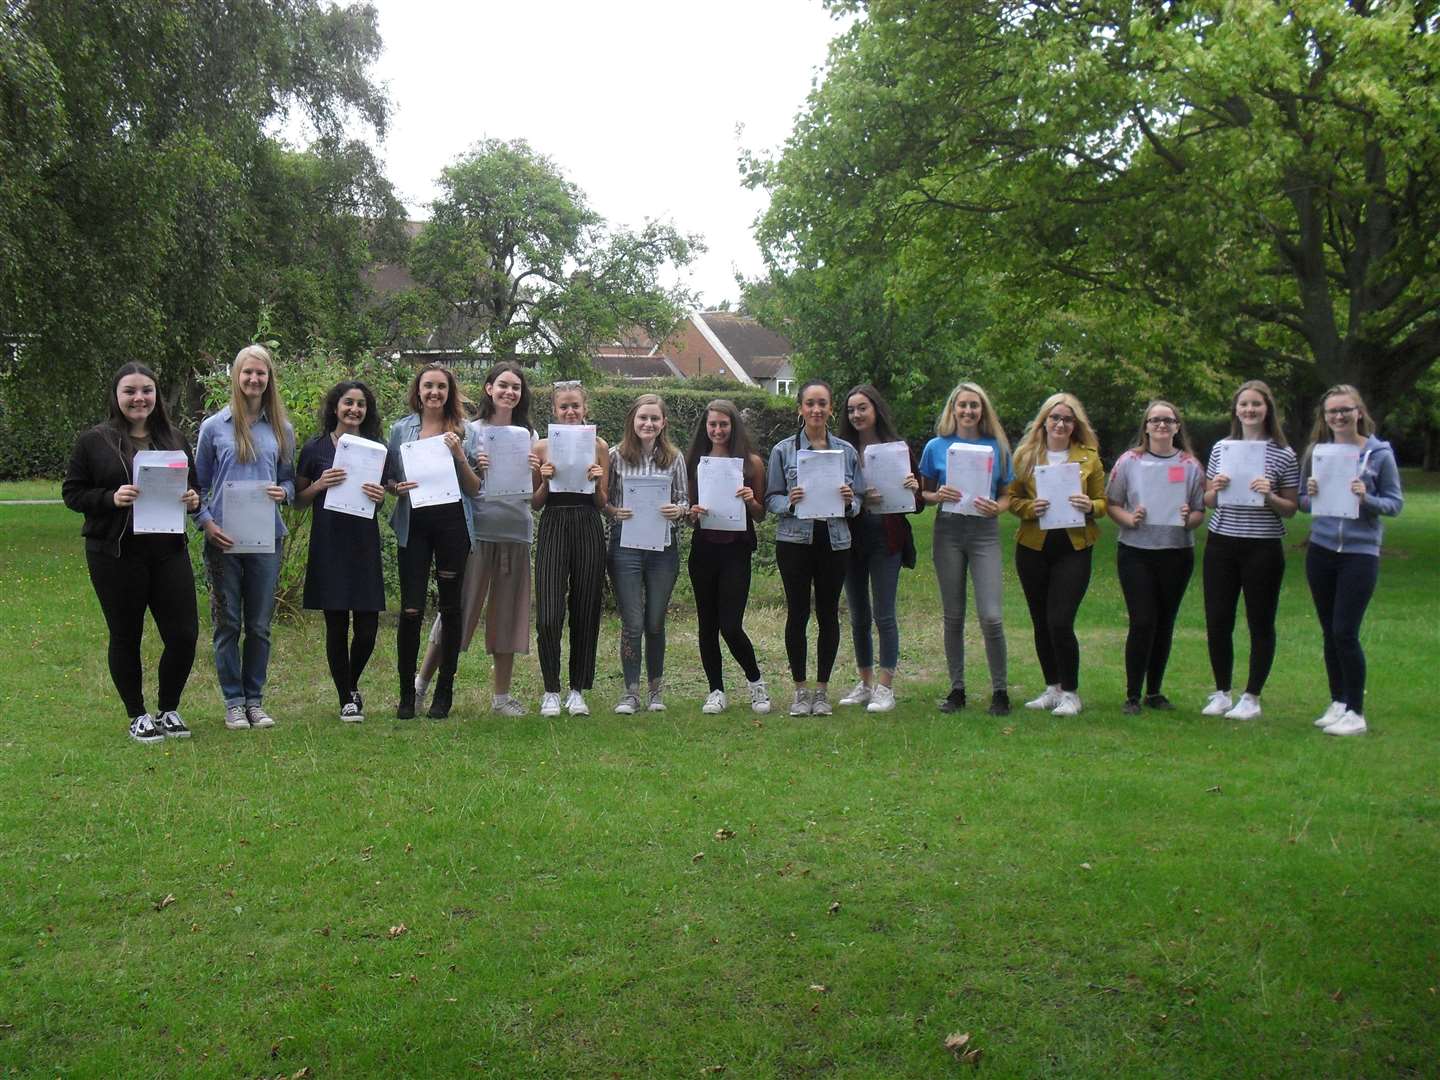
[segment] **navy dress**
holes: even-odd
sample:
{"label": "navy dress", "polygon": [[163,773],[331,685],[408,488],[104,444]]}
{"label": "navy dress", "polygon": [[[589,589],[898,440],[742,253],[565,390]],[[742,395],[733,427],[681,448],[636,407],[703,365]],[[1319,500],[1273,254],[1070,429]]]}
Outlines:
{"label": "navy dress", "polygon": [[[308,561],[303,596],[303,608],[313,610],[354,611],[381,611],[386,610],[378,516],[368,519],[324,509],[327,492],[321,492],[313,502]],[[334,462],[335,446],[329,433],[322,433],[305,444],[301,451],[297,474],[312,483]]]}

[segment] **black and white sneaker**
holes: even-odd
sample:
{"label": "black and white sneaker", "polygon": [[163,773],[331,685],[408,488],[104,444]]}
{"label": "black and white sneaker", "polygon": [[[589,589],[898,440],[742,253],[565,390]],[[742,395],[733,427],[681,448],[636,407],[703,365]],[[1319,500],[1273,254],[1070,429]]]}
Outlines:
{"label": "black and white sneaker", "polygon": [[163,742],[165,736],[156,725],[152,716],[148,712],[134,717],[129,726],[129,735],[132,740],[144,744],[153,744]]}
{"label": "black and white sneaker", "polygon": [[364,703],[362,695],[358,690],[351,690],[351,701],[354,705],[356,710],[356,721],[364,721]]}
{"label": "black and white sneaker", "polygon": [[341,707],[339,717],[342,722],[351,723],[363,722],[364,716],[359,707],[354,699],[359,696],[352,694],[352,700],[348,702]]}
{"label": "black and white sneaker", "polygon": [[160,715],[156,722],[164,737],[173,738],[189,738],[192,733],[176,710],[167,710]]}

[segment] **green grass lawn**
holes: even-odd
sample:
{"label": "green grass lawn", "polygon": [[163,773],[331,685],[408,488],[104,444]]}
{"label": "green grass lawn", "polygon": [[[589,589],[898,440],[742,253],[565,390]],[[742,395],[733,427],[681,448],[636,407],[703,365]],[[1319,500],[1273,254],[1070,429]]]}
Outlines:
{"label": "green grass lawn", "polygon": [[61,483],[57,480],[33,480],[0,482],[0,502],[22,500],[61,499]]}
{"label": "green grass lawn", "polygon": [[[278,625],[268,703],[281,722],[270,732],[226,733],[204,645],[184,708],[196,737],[159,748],[131,744],[105,667],[103,622],[86,577],[78,518],[61,507],[1,508],[7,585],[0,603],[3,801],[0,813],[0,1073],[42,1076],[384,1076],[933,1077],[971,1075],[943,1046],[947,1034],[968,1033],[988,1076],[1435,1076],[1440,1053],[1440,781],[1436,716],[1440,502],[1434,479],[1407,474],[1410,503],[1389,529],[1379,590],[1366,623],[1372,734],[1359,739],[1324,738],[1309,723],[1327,704],[1319,638],[1303,577],[1303,522],[1292,526],[1277,661],[1261,722],[1243,725],[1198,716],[1209,682],[1196,570],[1166,687],[1179,712],[1122,717],[1124,619],[1109,528],[1081,616],[1083,716],[937,714],[945,667],[925,519],[919,570],[903,575],[901,707],[886,717],[840,709],[832,719],[754,718],[744,707],[706,718],[688,594],[680,590],[670,617],[670,711],[622,719],[608,713],[619,684],[613,620],[606,623],[593,718],[497,720],[485,712],[485,657],[465,656],[455,716],[444,722],[382,719],[394,696],[392,622],[364,682],[372,720],[354,728],[337,722],[316,619]],[[779,579],[759,576],[749,618],[773,691],[784,690]],[[1020,592],[1010,568],[1005,583],[1013,697],[1020,701],[1040,683]],[[539,676],[533,658],[519,663],[518,688],[534,710]],[[969,646],[971,686],[987,685],[978,634]],[[853,677],[847,634],[834,689]]]}

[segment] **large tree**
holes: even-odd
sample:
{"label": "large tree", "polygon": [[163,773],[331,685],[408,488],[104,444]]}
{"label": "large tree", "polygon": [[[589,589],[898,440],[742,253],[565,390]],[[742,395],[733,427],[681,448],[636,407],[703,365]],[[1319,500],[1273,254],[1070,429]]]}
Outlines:
{"label": "large tree", "polygon": [[859,253],[888,265],[893,297],[955,276],[985,286],[988,342],[998,354],[1101,370],[1122,362],[1121,375],[1199,394],[1241,373],[1268,375],[1306,397],[1328,382],[1354,382],[1383,410],[1407,394],[1440,353],[1440,45],[1435,4],[1332,0],[1130,3],[1119,0],[835,1],[831,7],[859,17],[832,47],[830,67],[776,161],[752,163],[750,180],[773,193],[759,236],[778,273],[852,263]]}
{"label": "large tree", "polygon": [[546,355],[549,370],[566,374],[588,371],[591,348],[638,326],[658,340],[668,333],[694,299],[675,273],[703,249],[700,240],[659,221],[648,221],[637,231],[611,227],[589,207],[582,190],[564,177],[555,163],[522,141],[485,140],[445,169],[440,177],[441,196],[432,203],[430,220],[415,241],[410,268],[430,299],[433,318],[449,320],[457,342],[503,356],[526,352]]}

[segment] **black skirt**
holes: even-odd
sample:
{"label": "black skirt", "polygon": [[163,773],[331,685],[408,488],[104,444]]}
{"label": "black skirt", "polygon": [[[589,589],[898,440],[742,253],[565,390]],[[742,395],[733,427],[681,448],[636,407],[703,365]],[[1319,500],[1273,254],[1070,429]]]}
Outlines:
{"label": "black skirt", "polygon": [[[379,527],[379,506],[374,518],[368,519],[324,509],[325,491],[313,502],[308,561],[303,594],[303,608],[315,610],[385,611],[385,599]],[[334,463],[335,447],[329,435],[323,434],[309,441],[301,451],[297,473],[312,482]]]}

